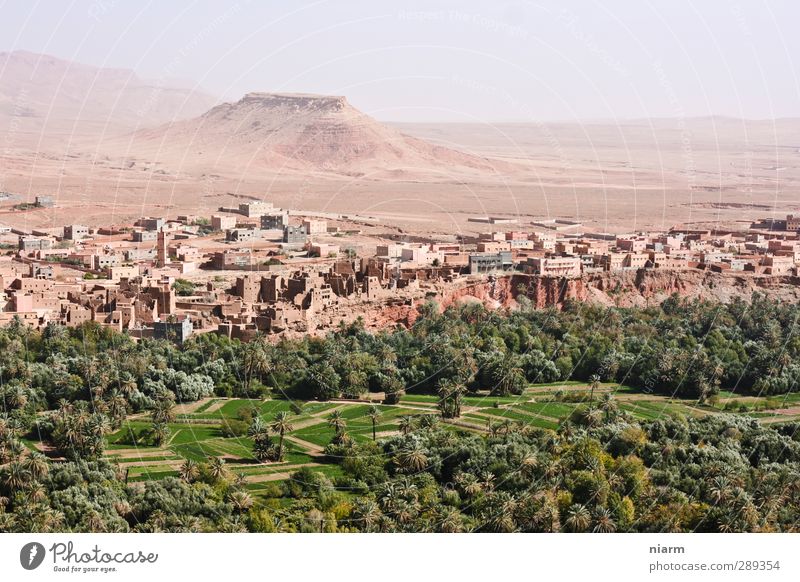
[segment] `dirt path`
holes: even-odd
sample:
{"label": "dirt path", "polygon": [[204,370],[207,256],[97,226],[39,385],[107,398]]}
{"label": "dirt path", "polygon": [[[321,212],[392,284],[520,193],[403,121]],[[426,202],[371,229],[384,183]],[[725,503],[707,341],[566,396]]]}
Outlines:
{"label": "dirt path", "polygon": [[412,401],[404,402],[403,403],[401,399],[401,403],[397,406],[402,407],[424,407],[427,409],[436,409],[438,405],[433,402],[422,402]]}
{"label": "dirt path", "polygon": [[217,411],[221,409],[225,404],[229,402],[229,399],[220,399],[214,403],[205,410],[204,414],[212,413]]}
{"label": "dirt path", "polygon": [[400,434],[400,431],[396,430],[391,430],[387,431],[380,431],[376,432],[376,437],[379,438],[388,437],[398,435]]}
{"label": "dirt path", "polygon": [[304,440],[292,435],[286,435],[285,439],[292,442],[297,445],[303,448],[308,453],[314,455],[320,455],[324,454],[324,448],[316,444]]}
{"label": "dirt path", "polygon": [[335,410],[339,410],[345,408],[345,405],[341,405],[311,414],[309,418],[300,421],[292,422],[293,429],[294,431],[326,422],[327,418],[324,418]]}
{"label": "dirt path", "polygon": [[[573,385],[563,385],[543,386],[527,388],[525,391],[526,394],[532,394],[551,393],[561,391],[565,392],[570,391],[590,391],[591,389],[590,385],[577,384]],[[614,386],[600,386],[594,392],[603,392],[614,391]]]}
{"label": "dirt path", "polygon": [[179,468],[185,462],[181,459],[179,460],[166,460],[152,461],[145,460],[122,463],[119,465],[125,468],[140,467],[162,467]]}
{"label": "dirt path", "polygon": [[142,458],[173,455],[174,453],[168,449],[153,449],[148,447],[143,449],[122,449],[106,451],[105,456],[110,459],[117,458],[123,459],[132,458]]}
{"label": "dirt path", "polygon": [[767,414],[779,415],[784,416],[789,416],[800,415],[800,406],[791,406],[793,407],[774,409],[764,410],[763,412]]}
{"label": "dirt path", "polygon": [[796,412],[794,416],[787,414],[779,413],[775,413],[776,411],[771,410],[765,412],[773,413],[773,416],[763,417],[759,417],[758,421],[763,424],[769,424],[785,422],[790,422],[800,420],[800,417],[798,417]]}
{"label": "dirt path", "polygon": [[207,397],[194,402],[184,403],[176,405],[174,409],[175,414],[189,414],[194,413],[197,409],[202,407],[206,403],[210,401],[215,399],[215,397]]}
{"label": "dirt path", "polygon": [[[515,419],[494,415],[478,410],[469,412],[474,416],[479,416],[488,420],[497,422],[501,422],[504,420],[508,420],[515,421]],[[560,421],[554,418],[539,414],[521,410],[514,410],[518,413],[529,417],[550,422],[558,423]]]}
{"label": "dirt path", "polygon": [[246,482],[250,483],[254,483],[276,481],[289,479],[293,472],[303,467],[317,467],[321,465],[318,463],[302,463],[286,467],[285,470],[279,472],[262,474],[250,475],[245,477]]}
{"label": "dirt path", "polygon": [[448,419],[443,421],[444,423],[448,424],[469,430],[482,433],[486,433],[487,429],[485,425],[480,425],[467,421],[469,420],[453,419]]}

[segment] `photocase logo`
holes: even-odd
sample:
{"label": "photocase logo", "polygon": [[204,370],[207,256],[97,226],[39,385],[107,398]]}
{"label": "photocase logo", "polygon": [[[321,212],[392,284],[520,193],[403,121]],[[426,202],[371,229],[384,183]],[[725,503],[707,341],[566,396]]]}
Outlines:
{"label": "photocase logo", "polygon": [[40,566],[45,557],[45,549],[43,545],[37,542],[30,542],[23,546],[20,552],[20,562],[23,568],[27,570],[33,570]]}

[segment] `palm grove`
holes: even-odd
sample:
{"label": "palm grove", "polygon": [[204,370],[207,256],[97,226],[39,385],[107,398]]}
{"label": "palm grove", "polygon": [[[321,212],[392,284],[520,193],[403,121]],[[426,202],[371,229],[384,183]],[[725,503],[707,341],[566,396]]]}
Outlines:
{"label": "palm grove", "polygon": [[[426,304],[413,328],[369,333],[359,324],[345,325],[327,336],[269,342],[263,336],[245,344],[212,334],[196,337],[179,348],[166,341],[140,341],[90,324],[71,330],[51,325],[39,333],[17,323],[0,331],[0,531],[597,531],[792,531],[798,522],[800,451],[796,422],[763,425],[750,416],[716,415],[698,419],[678,416],[640,422],[619,407],[612,395],[594,396],[594,386],[609,380],[654,393],[708,402],[722,389],[762,396],[784,395],[798,390],[800,345],[794,331],[800,308],[755,295],[751,302],[711,303],[670,300],[651,308],[609,308],[571,302],[562,310],[534,310],[524,303],[512,312],[488,311],[475,303],[440,311],[435,304]],[[134,414],[148,418],[148,428],[135,436],[138,443],[158,446],[168,441],[176,405],[211,396],[288,399],[294,402],[360,397],[380,392],[386,404],[398,404],[406,394],[435,394],[439,413],[400,418],[397,432],[381,438],[376,432],[381,412],[371,408],[372,439],[351,439],[346,418],[334,410],[326,420],[334,434],[324,451],[325,461],[342,468],[335,478],[307,466],[271,486],[271,495],[255,499],[244,480],[220,458],[184,462],[177,475],[142,483],[127,483],[124,468],[103,458],[108,436]],[[450,422],[461,417],[464,397],[487,391],[497,397],[521,394],[529,385],[580,379],[592,387],[589,398],[555,431],[505,422],[490,427],[487,435],[455,429]],[[249,438],[255,462],[277,463],[285,457],[286,435],[293,430],[293,413],[282,412],[270,419],[248,414],[226,426],[231,435]],[[38,448],[52,451],[50,460]]]}

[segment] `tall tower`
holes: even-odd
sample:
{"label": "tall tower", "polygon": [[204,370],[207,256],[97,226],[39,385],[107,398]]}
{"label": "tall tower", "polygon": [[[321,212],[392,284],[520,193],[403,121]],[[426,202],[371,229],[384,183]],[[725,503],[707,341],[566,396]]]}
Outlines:
{"label": "tall tower", "polygon": [[167,243],[167,239],[166,234],[163,230],[159,230],[158,234],[157,243],[157,259],[156,263],[157,267],[161,268],[165,267],[168,261]]}

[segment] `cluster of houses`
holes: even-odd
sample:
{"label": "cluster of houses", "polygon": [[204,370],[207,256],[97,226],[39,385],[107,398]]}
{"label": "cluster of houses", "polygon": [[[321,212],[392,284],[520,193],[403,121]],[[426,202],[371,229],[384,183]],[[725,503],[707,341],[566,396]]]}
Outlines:
{"label": "cluster of houses", "polygon": [[608,234],[576,231],[581,225],[565,221],[537,222],[527,231],[517,223],[502,224],[509,230],[460,237],[448,242],[409,242],[364,236],[347,221],[330,221],[318,216],[298,216],[261,201],[252,201],[203,217],[184,215],[172,219],[145,217],[132,224],[95,227],[67,224],[56,232],[0,228],[0,240],[7,251],[0,258],[0,326],[18,322],[38,328],[51,324],[77,326],[90,321],[141,337],[164,337],[181,343],[194,333],[214,332],[245,339],[258,332],[310,331],[334,324],[347,311],[352,314],[372,302],[385,303],[417,296],[433,283],[444,286],[464,277],[479,278],[510,270],[540,277],[575,278],[587,273],[650,269],[684,270],[691,269],[781,276],[796,275],[800,260],[799,219],[789,215],[786,220],[757,223],[742,231],[672,229],[665,233]]}

